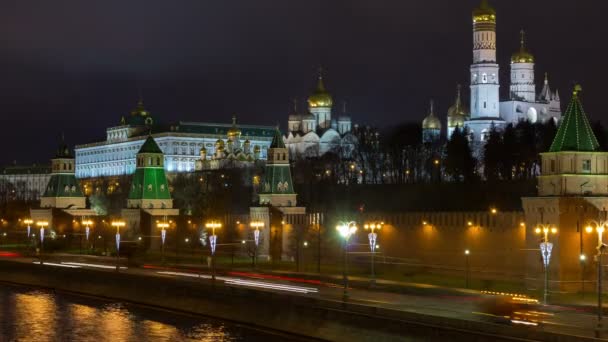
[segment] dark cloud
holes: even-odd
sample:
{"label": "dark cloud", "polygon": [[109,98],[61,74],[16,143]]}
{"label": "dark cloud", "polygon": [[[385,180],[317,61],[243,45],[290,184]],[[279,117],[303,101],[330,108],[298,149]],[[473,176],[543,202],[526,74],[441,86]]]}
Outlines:
{"label": "dark cloud", "polygon": [[[430,98],[435,98],[442,117],[453,99],[457,82],[466,84],[471,56],[471,11],[478,0],[314,0],[276,0],[168,1],[140,0],[118,1],[40,0],[36,1],[5,1],[0,4],[0,110],[3,119],[0,141],[6,148],[0,162],[47,160],[62,130],[71,143],[86,143],[102,138],[106,127],[117,123],[121,115],[131,109],[141,88],[148,109],[162,121],[191,120],[228,122],[232,113],[238,113],[241,122],[267,124],[284,123],[294,96],[302,103],[313,85],[317,66],[324,65],[327,85],[339,104],[345,99],[355,121],[384,127],[401,121],[422,120]],[[566,101],[574,81],[583,83],[585,107],[593,119],[603,119],[603,100],[607,69],[605,65],[605,38],[608,30],[603,23],[606,6],[602,1],[522,0],[493,0],[498,13],[498,53],[504,94],[508,86],[508,62],[511,53],[517,49],[520,29],[526,28],[530,50],[536,55],[538,83],[546,70]]]}

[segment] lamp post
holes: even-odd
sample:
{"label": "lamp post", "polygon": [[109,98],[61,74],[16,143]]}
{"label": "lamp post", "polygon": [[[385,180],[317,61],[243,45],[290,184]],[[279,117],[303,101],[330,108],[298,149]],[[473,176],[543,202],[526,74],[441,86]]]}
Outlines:
{"label": "lamp post", "polygon": [[553,248],[553,244],[549,240],[549,233],[553,234],[557,234],[557,228],[548,224],[539,223],[536,228],[535,231],[536,234],[543,234],[543,239],[540,245],[540,249],[543,262],[545,275],[544,280],[544,291],[543,302],[546,306],[548,295],[548,289],[549,273],[548,269],[550,261],[551,253]]}
{"label": "lamp post", "polygon": [[212,281],[215,282],[215,253],[217,242],[217,237],[215,234],[215,229],[218,229],[222,227],[222,223],[215,221],[210,221],[206,223],[205,227],[209,229],[211,229],[212,233],[209,237],[210,246],[211,252],[212,276]]}
{"label": "lamp post", "polygon": [[165,258],[164,253],[165,249],[166,231],[166,229],[170,227],[169,223],[165,221],[157,223],[157,227],[161,229],[161,260],[162,264],[165,264]]}
{"label": "lamp post", "polygon": [[116,228],[116,272],[119,272],[119,260],[120,240],[120,228],[127,226],[125,222],[121,220],[116,220],[118,221],[113,221],[112,220],[111,225]]}
{"label": "lamp post", "polygon": [[603,317],[602,306],[602,258],[603,252],[606,246],[603,242],[602,236],[605,228],[608,224],[606,220],[606,210],[602,210],[600,214],[600,220],[596,221],[591,219],[586,229],[587,233],[591,233],[595,230],[597,234],[598,238],[597,253],[596,257],[597,263],[597,314],[596,337],[600,337],[602,329],[602,321]]}
{"label": "lamp post", "polygon": [[31,226],[34,222],[33,220],[28,218],[29,219],[25,219],[21,222],[26,225],[27,229],[27,236],[28,240],[30,238],[31,230]]}
{"label": "lamp post", "polygon": [[344,260],[343,269],[343,286],[344,284],[343,293],[343,300],[347,300],[348,298],[348,244],[350,237],[356,232],[357,228],[356,224],[353,220],[349,222],[340,222],[336,227],[340,235],[343,239],[343,262]]}
{"label": "lamp post", "polygon": [[44,240],[45,228],[48,227],[49,223],[48,221],[43,220],[41,221],[36,222],[36,224],[39,228],[40,234],[40,253],[39,257],[41,266],[43,263],[43,246]]}
{"label": "lamp post", "polygon": [[[88,219],[86,219],[82,221],[81,224],[85,226],[85,236],[87,244],[87,248],[88,250],[88,245],[90,233],[90,226],[93,225],[93,221]],[[80,251],[82,254],[82,233],[81,231],[80,238]]]}
{"label": "lamp post", "polygon": [[375,258],[374,260],[376,250],[377,240],[377,235],[376,230],[380,230],[384,224],[384,222],[371,222],[373,223],[368,223],[364,225],[364,230],[370,230],[368,237],[371,253],[371,279],[370,283],[374,286],[376,282],[375,271]]}
{"label": "lamp post", "polygon": [[254,232],[254,245],[255,243],[254,249],[253,268],[255,269],[257,266],[257,252],[259,243],[260,229],[264,227],[264,222],[262,221],[251,221],[250,226],[254,229],[253,234]]}
{"label": "lamp post", "polygon": [[471,250],[467,249],[464,251],[465,257],[465,263],[466,271],[465,269],[466,275],[466,288],[468,289],[470,286],[470,265],[469,261],[470,251]]}

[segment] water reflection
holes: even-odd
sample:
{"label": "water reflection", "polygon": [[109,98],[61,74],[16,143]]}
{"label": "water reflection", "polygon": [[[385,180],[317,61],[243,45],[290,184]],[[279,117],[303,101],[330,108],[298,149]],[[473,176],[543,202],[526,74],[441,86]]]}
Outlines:
{"label": "water reflection", "polygon": [[223,323],[224,322],[176,314],[171,312],[135,307],[119,303],[109,303],[100,300],[54,293],[45,291],[38,291],[9,286],[0,285],[0,341],[34,341],[38,342],[55,341],[174,341],[242,341],[247,340],[286,341],[284,336],[278,336]]}

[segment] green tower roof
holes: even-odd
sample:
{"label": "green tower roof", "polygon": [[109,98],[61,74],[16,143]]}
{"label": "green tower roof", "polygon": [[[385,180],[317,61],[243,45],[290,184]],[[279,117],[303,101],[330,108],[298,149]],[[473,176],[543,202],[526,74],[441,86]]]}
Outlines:
{"label": "green tower roof", "polygon": [[42,197],[84,197],[83,193],[78,182],[73,174],[54,174],[50,178],[45,191]]}
{"label": "green tower roof", "polygon": [[152,153],[161,154],[163,153],[159,146],[158,145],[152,137],[153,136],[148,136],[148,137],[140,149],[138,153],[138,154],[143,153]]}
{"label": "green tower roof", "polygon": [[597,151],[599,148],[599,144],[590,125],[579,98],[579,94],[582,89],[578,84],[574,89],[572,98],[567,108],[564,116],[550,148],[549,152],[575,151],[588,152]]}
{"label": "green tower roof", "polygon": [[284,143],[283,137],[278,127],[277,127],[274,133],[274,136],[270,146],[270,148],[286,148],[285,144]]}

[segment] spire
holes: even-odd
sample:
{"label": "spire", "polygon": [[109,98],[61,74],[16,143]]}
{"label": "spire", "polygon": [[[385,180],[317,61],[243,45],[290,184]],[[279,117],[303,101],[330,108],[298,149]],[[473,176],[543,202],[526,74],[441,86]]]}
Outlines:
{"label": "spire", "polygon": [[294,98],[293,101],[293,113],[296,114],[298,113],[297,102],[297,98]]}
{"label": "spire", "polygon": [[323,68],[321,67],[319,67],[318,72],[318,76],[317,91],[321,92],[325,92],[326,90],[323,81]]}
{"label": "spire", "polygon": [[236,128],[236,123],[237,117],[236,119],[236,114],[233,114],[232,119],[232,126]]}
{"label": "spire", "polygon": [[430,101],[430,111],[429,116],[434,116],[434,102],[432,98]]}
{"label": "spire", "polygon": [[543,87],[539,96],[539,99],[543,101],[549,102],[551,99],[551,93],[548,81],[548,73],[545,72],[545,76],[544,83]]}
{"label": "spire", "polygon": [[271,143],[270,148],[285,148],[285,143],[284,145],[283,137],[279,129],[279,126],[277,125],[275,130],[273,139]]}
{"label": "spire", "polygon": [[142,153],[146,153],[161,154],[163,153],[153,137],[149,134],[146,140],[138,152],[138,154]]}
{"label": "spire", "polygon": [[577,84],[574,88],[571,100],[567,108],[564,116],[557,133],[550,148],[549,152],[559,152],[568,151],[587,152],[598,151],[599,145],[580,101],[579,95],[582,90],[581,86]]}
{"label": "spire", "polygon": [[522,28],[520,31],[520,51],[525,51],[525,32]]}
{"label": "spire", "polygon": [[346,114],[347,112],[346,108],[347,104],[347,102],[345,101],[343,101],[343,114]]}

